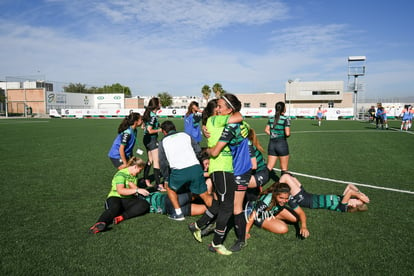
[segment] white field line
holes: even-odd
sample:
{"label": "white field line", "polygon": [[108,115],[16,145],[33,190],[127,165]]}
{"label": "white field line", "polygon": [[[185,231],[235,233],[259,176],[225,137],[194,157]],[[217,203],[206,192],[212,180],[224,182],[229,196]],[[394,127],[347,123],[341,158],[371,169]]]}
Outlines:
{"label": "white field line", "polygon": [[16,121],[18,120],[14,121],[4,121],[0,120],[0,125],[18,124],[27,124],[44,123],[49,123],[49,121],[48,120],[42,121]]}
{"label": "white field line", "polygon": [[[344,184],[353,184],[357,186],[369,187],[369,188],[385,190],[397,192],[410,194],[414,194],[414,191],[403,190],[385,187],[371,185],[367,184],[352,182],[321,177],[310,175],[300,173],[296,172],[292,172],[292,174],[320,180],[339,183]],[[302,133],[321,132],[373,132],[370,130],[353,131],[347,130],[339,130],[335,131],[331,130],[333,131],[304,131],[292,132],[295,133]],[[392,130],[396,131],[401,132],[400,129],[390,128]],[[414,134],[413,132],[409,131],[410,132],[403,131],[402,132],[410,134]],[[265,133],[259,133],[261,134],[256,134],[259,135],[268,135]],[[273,168],[275,169],[273,170],[280,171],[280,169]]]}
{"label": "white field line", "polygon": [[[347,181],[339,180],[328,178],[315,176],[301,173],[291,171],[292,174],[294,175],[298,175],[310,178],[326,181],[344,184],[353,184],[357,186],[360,186],[367,187],[375,189],[385,190],[397,192],[410,194],[414,194],[414,191],[403,190],[385,187],[377,186],[366,184],[353,182]],[[280,171],[280,169],[273,168],[275,169],[273,170]]]}

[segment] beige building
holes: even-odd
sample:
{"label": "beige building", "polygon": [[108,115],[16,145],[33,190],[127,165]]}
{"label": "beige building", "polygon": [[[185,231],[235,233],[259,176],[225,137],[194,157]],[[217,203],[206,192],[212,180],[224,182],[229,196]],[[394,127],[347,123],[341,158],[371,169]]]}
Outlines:
{"label": "beige building", "polygon": [[[344,86],[343,81],[327,81],[311,82],[289,81],[285,83],[286,93],[262,93],[240,94],[235,93],[242,103],[242,108],[273,108],[278,101],[284,101],[291,108],[315,108],[321,105],[325,107],[332,105],[336,108],[353,108],[353,92],[343,92]],[[41,88],[17,88],[7,89],[8,113],[16,113],[25,114],[25,108],[31,108],[32,113],[37,114],[49,114],[47,107],[48,95],[45,87]],[[187,108],[188,104],[194,100],[198,101],[201,107],[205,106],[204,99],[199,95],[188,97],[174,97],[173,108]],[[124,109],[143,109],[151,97],[124,98]]]}

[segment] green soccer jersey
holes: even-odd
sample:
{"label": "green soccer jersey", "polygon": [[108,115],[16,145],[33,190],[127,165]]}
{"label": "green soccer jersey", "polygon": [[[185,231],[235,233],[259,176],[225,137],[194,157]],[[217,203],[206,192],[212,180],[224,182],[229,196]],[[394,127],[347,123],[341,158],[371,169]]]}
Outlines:
{"label": "green soccer jersey", "polygon": [[[210,134],[210,136],[207,143],[208,147],[212,147],[216,145],[221,135],[225,125],[226,125],[230,116],[228,115],[220,115],[214,116],[208,118],[206,125],[207,129]],[[233,172],[232,155],[229,147],[225,146],[218,156],[210,158],[209,171],[210,174],[216,171]]]}
{"label": "green soccer jersey", "polygon": [[149,126],[151,126],[153,130],[155,130],[159,129],[160,125],[158,119],[157,114],[152,111],[150,113],[150,119],[147,123],[146,121],[145,124],[144,135],[157,136],[158,136],[158,133],[153,134],[149,134],[148,129]]}
{"label": "green soccer jersey", "polygon": [[147,196],[145,196],[145,200],[149,203],[150,207],[150,213],[164,214],[166,213],[165,204],[165,200],[167,196],[167,194],[158,192],[154,192],[152,193],[151,193]]}
{"label": "green soccer jersey", "polygon": [[286,139],[285,132],[285,127],[290,127],[290,122],[289,117],[282,115],[281,114],[277,123],[273,122],[275,121],[275,118],[274,117],[270,117],[267,124],[268,125],[270,126],[270,139]]}
{"label": "green soccer jersey", "polygon": [[132,195],[124,196],[119,194],[116,189],[117,185],[122,184],[126,187],[124,188],[130,188],[129,183],[137,184],[137,177],[130,174],[127,167],[118,171],[113,178],[112,182],[112,186],[110,191],[108,195],[108,197],[116,197],[125,198],[132,197]]}

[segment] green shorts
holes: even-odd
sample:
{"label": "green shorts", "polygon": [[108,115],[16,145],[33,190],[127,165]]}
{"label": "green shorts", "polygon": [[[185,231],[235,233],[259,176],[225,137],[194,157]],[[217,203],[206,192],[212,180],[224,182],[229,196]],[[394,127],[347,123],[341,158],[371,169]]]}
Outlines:
{"label": "green shorts", "polygon": [[197,164],[188,168],[180,169],[172,169],[172,170],[169,176],[169,181],[168,185],[172,190],[177,191],[185,185],[189,184],[189,189],[192,193],[197,194],[201,194],[207,191],[207,188],[203,171],[201,165]]}

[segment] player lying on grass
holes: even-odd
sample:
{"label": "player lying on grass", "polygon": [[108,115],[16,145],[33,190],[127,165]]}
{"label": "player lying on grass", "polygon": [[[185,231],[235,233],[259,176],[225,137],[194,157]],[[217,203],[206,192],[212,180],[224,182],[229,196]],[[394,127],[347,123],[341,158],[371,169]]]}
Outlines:
{"label": "player lying on grass", "polygon": [[117,171],[112,180],[112,186],[105,203],[105,210],[101,215],[96,223],[89,229],[89,233],[94,234],[104,231],[112,223],[116,224],[124,220],[142,215],[149,211],[149,205],[147,201],[138,195],[148,196],[149,192],[145,189],[137,187],[137,175],[145,168],[145,162],[137,157],[133,157],[129,159],[126,168]]}
{"label": "player lying on grass", "polygon": [[252,201],[247,203],[245,210],[245,216],[248,220],[246,227],[246,239],[250,238],[250,230],[253,224],[268,231],[278,234],[284,234],[288,232],[288,224],[293,224],[296,229],[296,234],[298,238],[307,238],[309,234],[306,223],[306,215],[299,205],[290,199],[290,188],[288,184],[276,182],[275,183],[261,193],[260,193],[258,201]]}
{"label": "player lying on grass", "polygon": [[303,187],[297,178],[289,174],[283,174],[278,182],[288,184],[291,190],[292,200],[302,207],[314,209],[324,209],[342,212],[348,212],[365,211],[368,209],[367,204],[370,200],[365,194],[361,193],[357,187],[352,184],[348,184],[342,195],[323,195],[308,193]]}
{"label": "player lying on grass", "polygon": [[[167,194],[159,192],[155,192],[148,195],[144,197],[146,201],[150,204],[150,213],[165,214],[169,215],[175,212],[174,208]],[[193,203],[192,193],[184,193],[178,194],[178,201],[184,215],[185,216],[191,216],[202,215],[207,209],[206,205]]]}

